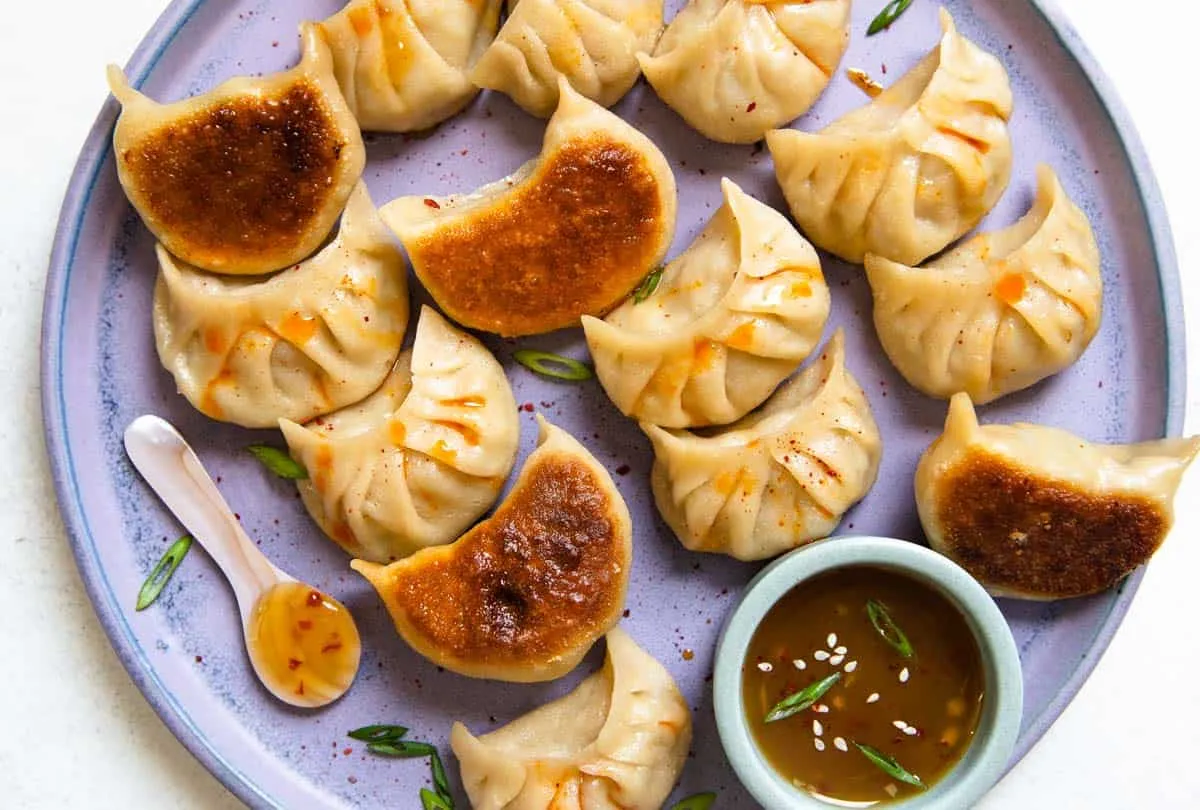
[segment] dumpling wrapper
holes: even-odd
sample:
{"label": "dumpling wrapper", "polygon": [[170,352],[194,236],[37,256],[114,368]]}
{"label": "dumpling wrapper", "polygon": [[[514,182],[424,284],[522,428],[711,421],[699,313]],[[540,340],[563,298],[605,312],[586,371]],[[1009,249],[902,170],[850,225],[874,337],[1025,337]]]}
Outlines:
{"label": "dumpling wrapper", "polygon": [[337,237],[317,254],[290,269],[268,277],[220,276],[186,265],[158,245],[159,275],[154,294],[153,325],[159,360],[174,377],[178,389],[194,407],[211,418],[253,428],[274,427],[281,417],[303,422],[365,398],[383,382],[400,351],[409,318],[408,278],[403,253],[375,210],[365,186],[359,184],[348,201]]}
{"label": "dumpling wrapper", "polygon": [[911,385],[931,396],[946,399],[963,390],[979,405],[1028,387],[1067,368],[1082,355],[1101,326],[1103,287],[1099,249],[1086,215],[1070,200],[1051,168],[1039,166],[1036,201],[1027,215],[1008,229],[977,236],[919,269],[868,254],[864,263],[874,299],[874,324],[889,359]]}
{"label": "dumpling wrapper", "polygon": [[632,529],[628,509],[606,470],[571,435],[540,418],[539,446],[526,461],[511,492],[491,516],[451,545],[429,548],[386,566],[355,559],[351,566],[373,584],[389,610],[399,635],[417,652],[439,666],[470,677],[516,682],[551,681],[574,669],[595,641],[618,623],[625,599],[632,559]]}
{"label": "dumpling wrapper", "polygon": [[584,316],[583,326],[598,377],[611,399],[628,417],[666,427],[692,427],[732,423],[759,405],[809,356],[819,341],[830,310],[830,295],[815,250],[780,213],[746,194],[728,178],[722,182],[725,202],[691,246],[665,268],[654,294],[640,302],[628,299],[603,320]]}
{"label": "dumpling wrapper", "polygon": [[226,274],[262,274],[286,268],[312,255],[328,237],[364,169],[365,150],[358,125],[336,85],[329,48],[311,29],[304,34],[301,63],[290,70],[263,78],[237,77],[207,93],[170,104],[160,105],[133,89],[119,68],[109,66],[109,86],[123,109],[113,134],[118,176],[126,194],[150,231],[173,255],[201,269]]}
{"label": "dumpling wrapper", "polygon": [[703,135],[718,142],[746,144],[761,140],[767,131],[784,125],[808,111],[827,87],[850,42],[850,0],[692,0],[668,25],[652,55],[638,54],[642,70],[660,98]]}
{"label": "dumpling wrapper", "polygon": [[608,111],[579,95],[563,82],[560,106],[546,129],[542,153],[510,177],[485,186],[471,194],[446,197],[404,196],[383,207],[382,216],[403,242],[420,280],[446,314],[464,326],[508,336],[531,335],[577,325],[582,314],[603,315],[619,302],[662,260],[673,238],[677,205],[675,180],[665,157],[647,137]]}
{"label": "dumpling wrapper", "polygon": [[478,86],[504,92],[531,115],[548,118],[560,102],[560,79],[566,79],[577,92],[606,108],[613,105],[632,88],[641,72],[636,54],[652,50],[662,30],[664,0],[508,0],[509,15],[494,41],[474,66],[470,77]]}
{"label": "dumpling wrapper", "polygon": [[844,335],[839,329],[817,360],[774,393],[761,408],[730,426],[707,430],[703,435],[641,423],[641,427],[651,441],[656,456],[650,479],[656,504],[663,518],[686,549],[725,554],[744,561],[764,560],[831,534],[847,511],[868,493],[876,480],[882,453],[882,440],[864,392],[845,367]]}
{"label": "dumpling wrapper", "polygon": [[765,136],[785,198],[800,229],[814,244],[852,263],[861,263],[868,252],[913,266],[941,250],[976,226],[1002,196],[1011,175],[1012,147],[1008,124],[1014,102],[1007,74],[999,60],[957,33],[951,16],[943,10],[941,16],[944,34],[938,47],[893,85],[868,104],[813,134],[792,130],[773,130]]}
{"label": "dumpling wrapper", "polygon": [[305,507],[324,532],[352,556],[380,563],[395,561],[426,547],[453,542],[495,502],[515,462],[519,439],[518,409],[502,366],[477,339],[452,327],[435,311],[425,306],[418,322],[413,350],[403,353],[381,388],[365,400],[303,426],[284,419],[279,424],[293,457],[308,470],[309,479],[296,481]]}
{"label": "dumpling wrapper", "polygon": [[692,719],[686,702],[668,671],[618,627],[608,632],[605,668],[587,678],[570,693],[536,709],[495,731],[475,738],[462,723],[453,724],[450,739],[471,805],[476,810],[545,810],[549,808],[586,808],[590,810],[656,810],[664,804],[684,768],[692,736]]}
{"label": "dumpling wrapper", "polygon": [[467,73],[498,32],[501,0],[352,0],[340,12],[314,25],[332,52],[336,77],[347,103],[363,130],[409,132],[428,129],[461,111],[479,92]]}
{"label": "dumpling wrapper", "polygon": [[995,596],[1048,601],[1094,594],[1113,586],[1152,556],[1165,538],[1174,520],[1173,499],[1184,472],[1200,450],[1200,437],[1161,440],[1129,445],[1094,445],[1064,430],[1032,424],[979,425],[970,397],[962,393],[952,397],[944,432],[921,457],[914,481],[920,520],[932,547],[963,567]]}

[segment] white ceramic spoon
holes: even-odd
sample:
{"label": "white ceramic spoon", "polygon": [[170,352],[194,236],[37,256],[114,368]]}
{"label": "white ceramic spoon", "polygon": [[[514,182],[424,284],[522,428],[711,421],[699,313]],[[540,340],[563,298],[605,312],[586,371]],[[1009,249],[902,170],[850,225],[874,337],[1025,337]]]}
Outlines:
{"label": "white ceramic spoon", "polygon": [[320,707],[337,699],[349,688],[358,670],[361,647],[358,631],[348,610],[341,603],[280,570],[266,558],[243,529],[192,449],[174,427],[159,417],[147,415],[134,420],[125,431],[124,442],[129,458],[158,496],[216,562],[232,585],[239,608],[246,647],[254,670],[266,688],[283,702],[302,707]]}

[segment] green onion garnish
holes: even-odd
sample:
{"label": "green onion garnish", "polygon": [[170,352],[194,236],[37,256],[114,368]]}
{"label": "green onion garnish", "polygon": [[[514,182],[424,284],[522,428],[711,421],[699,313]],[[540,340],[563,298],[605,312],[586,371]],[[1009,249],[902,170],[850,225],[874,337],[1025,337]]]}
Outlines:
{"label": "green onion garnish", "polygon": [[707,810],[712,807],[716,799],[716,793],[710,792],[706,792],[693,795],[683,799],[679,802],[672,806],[671,810]]}
{"label": "green onion garnish", "polygon": [[423,810],[453,810],[453,804],[446,798],[424,787],[420,789],[420,797]]}
{"label": "green onion garnish", "polygon": [[905,659],[911,659],[915,655],[914,650],[906,635],[895,622],[886,608],[883,604],[874,600],[868,600],[866,607],[870,619],[877,632],[888,643]]}
{"label": "green onion garnish", "polygon": [[525,367],[538,374],[549,378],[573,382],[589,380],[595,375],[590,367],[579,361],[551,353],[527,349],[523,349],[514,352],[514,359]]}
{"label": "green onion garnish", "polygon": [[431,755],[430,759],[432,779],[437,796],[446,802],[449,807],[453,807],[453,801],[450,793],[448,781],[442,760],[436,749]]}
{"label": "green onion garnish", "polygon": [[664,271],[664,267],[660,265],[652,270],[643,280],[635,290],[633,294],[633,299],[635,304],[641,303],[654,294],[660,283]]}
{"label": "green onion garnish", "polygon": [[190,535],[184,535],[177,540],[169,547],[145,581],[139,591],[135,607],[137,611],[142,611],[156,601],[159,596],[190,549],[193,539]]}
{"label": "green onion garnish", "polygon": [[368,751],[385,756],[404,758],[413,758],[429,756],[436,753],[436,748],[428,743],[396,739],[386,742],[370,742],[367,747]]}
{"label": "green onion garnish", "polygon": [[905,769],[893,758],[868,745],[855,742],[854,744],[863,755],[880,769],[893,778],[910,785],[924,789],[925,785],[919,777]]}
{"label": "green onion garnish", "polygon": [[873,20],[868,27],[867,35],[872,36],[891,26],[908,8],[914,0],[891,0]]}
{"label": "green onion garnish", "polygon": [[785,698],[774,706],[766,715],[764,722],[770,723],[785,719],[808,709],[822,697],[840,680],[842,673],[836,672]]}
{"label": "green onion garnish", "polygon": [[271,472],[281,478],[292,480],[304,479],[308,478],[308,473],[304,466],[293,459],[285,452],[277,448],[266,445],[252,445],[246,448],[254,456]]}
{"label": "green onion garnish", "polygon": [[348,732],[348,736],[354,739],[367,742],[393,742],[402,738],[407,734],[408,729],[402,726],[394,725],[379,724],[367,726]]}
{"label": "green onion garnish", "polygon": [[454,810],[455,806],[443,762],[436,746],[424,742],[403,740],[409,729],[400,725],[376,724],[362,727],[347,733],[351,738],[367,742],[367,750],[377,755],[400,758],[412,758],[429,757],[434,789],[421,788],[420,797],[423,810]]}

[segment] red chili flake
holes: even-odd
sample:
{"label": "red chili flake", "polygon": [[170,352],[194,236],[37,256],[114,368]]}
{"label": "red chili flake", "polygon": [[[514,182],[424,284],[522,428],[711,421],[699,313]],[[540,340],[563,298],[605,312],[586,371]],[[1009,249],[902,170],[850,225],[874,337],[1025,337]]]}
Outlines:
{"label": "red chili flake", "polygon": [[353,749],[349,747],[348,747],[342,750],[342,752],[344,756],[348,756],[352,754],[353,753]]}
{"label": "red chili flake", "polygon": [[753,112],[757,108],[757,103],[752,101],[746,108],[746,112],[749,113]]}
{"label": "red chili flake", "polygon": [[288,668],[293,671],[299,667],[303,663],[299,660],[294,658],[289,658],[288,663]]}
{"label": "red chili flake", "polygon": [[622,476],[627,475],[631,471],[631,467],[627,464],[623,464],[616,469],[616,473]]}
{"label": "red chili flake", "polygon": [[279,42],[276,40],[277,41],[272,41],[272,47],[278,48],[277,47],[279,46]]}
{"label": "red chili flake", "polygon": [[203,663],[203,657],[200,655],[196,655],[194,659],[196,663]]}
{"label": "red chili flake", "polygon": [[425,198],[423,201],[426,206],[435,209],[440,209],[441,207],[439,203],[435,200],[431,198]]}
{"label": "red chili flake", "polygon": [[347,781],[351,784],[356,784],[358,781],[357,777],[356,777],[352,775],[347,777]]}
{"label": "red chili flake", "polygon": [[340,641],[334,642],[324,645],[321,649],[321,653],[326,653],[340,649],[344,646]]}
{"label": "red chili flake", "polygon": [[536,409],[534,403],[530,402],[527,402],[522,404],[521,408],[526,412],[532,412]]}
{"label": "red chili flake", "polygon": [[234,516],[236,520],[241,521],[241,518],[240,513],[234,513]]}
{"label": "red chili flake", "polygon": [[887,67],[886,63],[882,63],[881,66],[881,70],[882,74],[886,75],[887,73]]}
{"label": "red chili flake", "polygon": [[307,599],[307,605],[310,607],[316,607],[321,605],[323,601],[323,595],[319,592],[314,590],[309,592]]}
{"label": "red chili flake", "polygon": [[691,648],[682,650],[682,656],[683,660],[688,661],[693,660],[694,656],[694,652]]}
{"label": "red chili flake", "polygon": [[300,681],[297,689],[295,694],[300,695],[304,695],[304,682]]}
{"label": "red chili flake", "polygon": [[622,614],[624,618],[628,618],[630,615],[630,611],[629,609],[625,609]]}
{"label": "red chili flake", "polygon": [[313,623],[309,620],[300,620],[298,623],[298,627],[302,630],[308,630],[312,629]]}

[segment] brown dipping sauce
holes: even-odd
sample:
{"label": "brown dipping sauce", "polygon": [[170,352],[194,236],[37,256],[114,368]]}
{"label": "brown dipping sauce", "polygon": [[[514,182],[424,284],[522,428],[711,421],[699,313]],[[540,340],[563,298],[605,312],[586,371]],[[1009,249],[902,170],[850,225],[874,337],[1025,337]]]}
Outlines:
{"label": "brown dipping sauce", "polygon": [[[837,802],[880,803],[909,798],[923,791],[888,774],[854,745],[862,743],[891,758],[929,787],[946,775],[967,751],[980,719],[984,686],[982,662],[976,639],[959,610],[943,596],[912,578],[880,568],[857,565],[822,574],[797,586],[772,607],[754,634],[743,667],[743,698],[750,731],[764,757],[786,780],[817,797]],[[838,671],[842,677],[810,708],[771,724],[764,719],[779,701]],[[866,607],[870,600],[880,603],[907,638],[914,655],[907,659],[875,629]]]}

